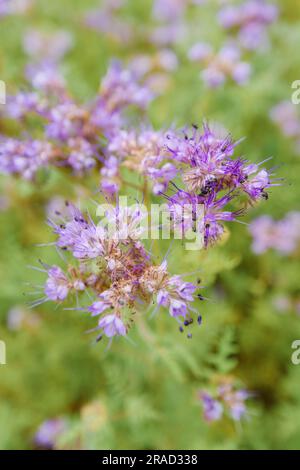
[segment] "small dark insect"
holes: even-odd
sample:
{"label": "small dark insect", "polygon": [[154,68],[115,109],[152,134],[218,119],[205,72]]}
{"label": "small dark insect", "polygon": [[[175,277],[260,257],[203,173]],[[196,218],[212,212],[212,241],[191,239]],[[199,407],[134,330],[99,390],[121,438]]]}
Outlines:
{"label": "small dark insect", "polygon": [[102,335],[100,335],[96,338],[96,342],[98,342],[102,339]]}
{"label": "small dark insect", "polygon": [[201,325],[202,323],[202,317],[200,314],[197,319],[198,324]]}
{"label": "small dark insect", "polygon": [[197,284],[201,284],[201,279],[199,277],[197,280]]}
{"label": "small dark insect", "polygon": [[204,300],[204,298],[201,294],[197,294],[198,299],[202,301]]}
{"label": "small dark insect", "polygon": [[266,200],[270,199],[269,198],[269,197],[268,193],[264,192],[262,192],[262,197]]}

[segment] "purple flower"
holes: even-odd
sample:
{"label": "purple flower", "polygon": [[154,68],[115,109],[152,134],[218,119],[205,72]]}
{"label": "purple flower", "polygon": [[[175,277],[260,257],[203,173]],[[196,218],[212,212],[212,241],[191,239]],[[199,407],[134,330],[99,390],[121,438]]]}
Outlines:
{"label": "purple flower", "polygon": [[239,421],[247,415],[247,408],[245,402],[251,395],[247,390],[241,389],[235,390],[231,383],[227,383],[221,385],[218,392],[221,400],[222,399],[225,406],[227,408],[230,415],[235,421]]}
{"label": "purple flower", "polygon": [[29,81],[35,89],[46,93],[50,93],[55,95],[59,95],[65,92],[65,82],[63,77],[59,71],[56,64],[48,61],[44,61],[37,64],[30,64],[27,68],[26,72],[26,76]]}
{"label": "purple flower", "polygon": [[70,288],[68,279],[61,269],[57,266],[53,266],[48,269],[48,278],[45,285],[45,292],[46,296],[49,300],[58,301],[63,301],[67,297],[69,292],[69,288]]}
{"label": "purple flower", "polygon": [[206,61],[213,53],[213,49],[211,45],[207,43],[200,42],[195,44],[190,48],[190,49],[188,53],[188,58],[192,61],[199,62]]}
{"label": "purple flower", "polygon": [[7,174],[16,174],[21,175],[26,179],[31,180],[34,178],[36,173],[40,168],[48,166],[53,154],[53,148],[50,143],[36,140],[28,141],[20,141],[12,138],[10,139],[3,139],[0,142],[0,172]]}
{"label": "purple flower", "polygon": [[247,192],[252,200],[255,201],[260,198],[265,194],[266,194],[266,190],[271,186],[271,183],[269,173],[264,169],[260,171],[253,177],[253,178],[243,183],[243,187],[245,191],[246,192]]}
{"label": "purple flower", "polygon": [[90,170],[96,166],[96,160],[94,157],[96,152],[94,147],[85,139],[80,137],[75,137],[77,138],[72,138],[67,141],[70,153],[67,160],[67,164],[73,169],[76,174],[82,174]]}
{"label": "purple flower", "polygon": [[196,286],[191,283],[183,281],[179,275],[169,276],[167,272],[167,264],[165,260],[161,265],[154,270],[152,269],[145,272],[140,280],[140,283],[144,289],[152,294],[156,294],[156,300],[158,305],[167,308],[172,317],[186,317],[188,313],[192,310],[190,303],[194,301],[194,294],[196,290]]}
{"label": "purple flower", "polygon": [[156,46],[161,47],[172,46],[179,43],[186,37],[187,29],[186,25],[182,19],[178,18],[177,20],[172,22],[161,25],[153,29],[151,33],[149,38],[150,42]]}
{"label": "purple flower", "polygon": [[56,243],[58,248],[70,251],[71,260],[66,274],[57,266],[44,265],[48,276],[45,287],[46,300],[62,301],[71,293],[77,294],[85,290],[93,301],[85,309],[93,316],[101,316],[95,330],[102,330],[106,336],[125,335],[135,319],[134,314],[137,310],[143,310],[156,301],[158,306],[162,306],[168,309],[170,316],[177,318],[182,317],[188,326],[192,321],[192,315],[195,311],[192,307],[196,286],[177,275],[172,276],[168,273],[166,261],[157,266],[153,261],[151,253],[147,252],[141,241],[145,228],[144,220],[146,213],[142,206],[136,205],[128,207],[117,203],[116,206],[106,207],[105,218],[96,225],[90,217],[85,217],[80,210],[68,202],[64,209],[54,210],[54,220],[48,221],[58,236]]}
{"label": "purple flower", "polygon": [[98,327],[102,329],[103,329],[105,335],[110,338],[116,335],[123,336],[127,335],[127,331],[125,326],[121,319],[115,314],[111,314],[103,317],[99,320]]}
{"label": "purple flower", "polygon": [[282,219],[278,221],[273,220],[270,216],[261,216],[254,220],[250,225],[249,230],[253,238],[252,250],[257,254],[263,253],[269,249],[274,249],[283,254],[288,254],[294,252],[300,244],[300,212],[290,212]]}
{"label": "purple flower", "polygon": [[199,397],[202,402],[204,410],[204,416],[205,420],[209,422],[221,420],[223,413],[223,407],[221,403],[206,392],[200,392]]}
{"label": "purple flower", "polygon": [[27,115],[28,113],[35,112],[39,113],[42,112],[42,105],[39,98],[38,94],[34,92],[30,92],[26,93],[25,92],[21,92],[16,95],[8,97],[7,102],[6,112],[9,117],[13,119],[21,119]]}
{"label": "purple flower", "polygon": [[84,259],[93,259],[103,255],[103,244],[96,226],[93,222],[88,222],[77,208],[68,202],[69,217],[62,221],[62,223],[58,224],[50,220],[49,223],[53,227],[54,231],[59,237],[57,243],[58,247],[71,250],[75,258]]}
{"label": "purple flower", "polygon": [[247,408],[245,402],[251,395],[246,389],[237,389],[235,385],[231,381],[226,379],[226,381],[221,383],[213,395],[205,391],[199,391],[199,399],[201,400],[204,410],[204,417],[208,422],[220,420],[225,413],[235,421],[239,421],[247,415]]}
{"label": "purple flower", "polygon": [[248,63],[241,61],[241,54],[236,44],[231,43],[227,44],[222,47],[218,53],[213,52],[212,48],[209,44],[203,43],[196,43],[190,50],[188,55],[190,60],[201,63],[204,67],[201,73],[202,78],[208,87],[215,88],[221,86],[229,78],[230,78],[240,85],[244,85],[249,79],[251,72],[251,67]]}
{"label": "purple flower", "polygon": [[72,102],[67,102],[67,101],[55,107],[50,111],[49,118],[49,123],[46,127],[46,133],[49,138],[54,139],[60,140],[63,142],[67,141],[68,139],[77,137],[83,134],[84,125],[86,121],[87,117],[86,111]]}
{"label": "purple flower", "polygon": [[93,303],[92,305],[88,307],[88,311],[93,315],[91,316],[96,316],[101,314],[106,310],[111,307],[111,305],[110,303],[103,300],[101,300]]}
{"label": "purple flower", "polygon": [[31,29],[25,33],[23,40],[23,47],[25,52],[31,57],[35,59],[42,60],[46,59],[55,62],[60,60],[68,51],[71,47],[73,43],[72,35],[67,31],[61,30],[51,34],[46,33],[35,29]]}
{"label": "purple flower", "polygon": [[243,47],[250,50],[254,50],[261,46],[266,46],[268,43],[268,39],[266,26],[276,21],[278,14],[278,9],[275,5],[268,3],[263,0],[248,0],[240,5],[234,6],[224,6],[220,11],[218,17],[220,23],[224,28],[229,30],[234,28],[238,30],[238,35],[239,41]]}
{"label": "purple flower", "polygon": [[300,151],[300,119],[299,115],[297,111],[297,107],[288,101],[283,101],[271,109],[270,113],[270,117],[273,122],[278,126],[284,136],[293,139],[295,150],[299,155]]}
{"label": "purple flower", "polygon": [[201,133],[195,125],[191,132],[185,131],[181,134],[174,132],[169,133],[166,137],[165,147],[177,164],[178,174],[181,178],[185,189],[180,189],[175,183],[172,196],[165,195],[168,200],[170,213],[176,228],[184,232],[191,229],[197,232],[203,234],[205,247],[214,242],[224,233],[223,222],[235,220],[245,212],[245,208],[234,210],[227,210],[228,205],[238,199],[240,194],[245,193],[251,202],[257,202],[260,198],[268,198],[267,191],[270,186],[276,186],[271,182],[269,172],[265,169],[259,169],[260,165],[250,164],[245,160],[239,157],[233,158],[234,152],[237,145],[230,136],[226,136],[222,130],[215,131],[205,124]]}
{"label": "purple flower", "polygon": [[66,429],[66,423],[64,419],[60,418],[53,418],[55,419],[50,419],[43,422],[38,429],[35,435],[34,440],[37,446],[48,449],[52,449],[55,446],[56,440]]}
{"label": "purple flower", "polygon": [[0,18],[3,16],[17,14],[25,14],[32,4],[33,0],[0,0]]}
{"label": "purple flower", "polygon": [[85,22],[87,26],[100,32],[105,34],[111,38],[123,44],[128,44],[132,40],[133,36],[133,30],[132,25],[117,17],[117,15],[122,6],[123,6],[124,0],[105,0],[101,5],[101,7],[91,11],[86,15]]}
{"label": "purple flower", "polygon": [[153,98],[153,95],[150,90],[138,83],[134,75],[131,71],[122,69],[120,63],[116,61],[113,61],[106,75],[101,82],[100,94],[106,108],[111,112],[122,109],[130,105],[134,105],[142,109],[145,109]]}
{"label": "purple flower", "polygon": [[114,156],[110,156],[109,158],[105,160],[103,168],[101,170],[101,188],[105,193],[109,195],[113,195],[117,193],[120,187],[120,182],[119,167],[120,163],[118,159]]}

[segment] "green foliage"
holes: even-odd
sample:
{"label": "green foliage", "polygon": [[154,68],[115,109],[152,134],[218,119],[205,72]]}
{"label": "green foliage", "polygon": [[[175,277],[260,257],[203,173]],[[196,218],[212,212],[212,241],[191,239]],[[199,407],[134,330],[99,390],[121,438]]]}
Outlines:
{"label": "green foliage", "polygon": [[[280,314],[273,305],[278,295],[299,300],[299,254],[283,257],[271,251],[258,258],[250,250],[251,241],[245,225],[232,224],[223,242],[209,251],[187,252],[179,244],[174,246],[169,261],[172,271],[187,273],[196,271],[205,286],[204,295],[209,299],[196,305],[203,318],[203,326],[193,325],[191,340],[179,332],[175,322],[161,310],[153,319],[148,312],[130,333],[130,342],[116,340],[107,351],[102,344],[93,344],[93,336],[84,334],[94,323],[84,312],[68,311],[44,303],[32,312],[25,306],[40,295],[30,295],[43,280],[43,275],[28,268],[41,258],[48,263],[55,262],[58,256],[54,249],[37,247],[39,243],[53,240],[45,221],[45,208],[50,196],[57,195],[75,199],[84,193],[87,186],[96,193],[98,181],[92,178],[76,182],[76,189],[68,176],[53,171],[42,175],[35,186],[8,178],[1,178],[1,186],[10,206],[0,213],[0,338],[7,344],[7,366],[0,365],[0,434],[0,449],[34,448],[33,437],[40,423],[49,418],[63,416],[68,421],[68,430],[57,442],[57,448],[222,449],[299,449],[300,433],[298,424],[300,419],[300,368],[291,363],[291,343],[298,335],[300,318],[293,309]],[[254,209],[246,222],[264,212],[280,219],[288,210],[299,210],[300,186],[300,160],[291,144],[270,122],[269,111],[279,100],[290,99],[292,82],[299,78],[300,5],[291,0],[281,0],[281,20],[271,31],[273,48],[265,53],[251,55],[254,71],[249,87],[241,88],[231,83],[218,90],[207,90],[199,79],[197,66],[186,60],[186,50],[199,36],[220,46],[225,35],[215,24],[216,2],[191,10],[190,21],[197,26],[177,48],[180,66],[173,75],[170,88],[151,105],[150,116],[155,127],[201,122],[203,118],[222,122],[237,138],[248,137],[240,146],[242,155],[257,162],[272,154],[277,173],[285,179],[282,188],[273,190],[269,201]],[[137,51],[118,44],[84,26],[81,19],[83,14],[98,2],[82,0],[37,0],[36,6],[27,17],[16,16],[1,19],[1,36],[5,51],[0,54],[0,78],[7,82],[9,90],[13,92],[24,86],[23,72],[27,60],[21,46],[22,36],[28,28],[34,27],[51,31],[63,28],[71,31],[75,40],[74,48],[68,53],[63,66],[71,91],[81,100],[91,99],[112,55],[126,60]],[[248,389],[254,392],[249,419],[238,430],[229,422],[206,424],[197,395],[198,389],[209,385],[215,374],[230,374],[241,379]],[[123,10],[124,18],[142,27],[150,22],[147,7],[151,2],[132,1]],[[8,330],[7,321],[9,310],[17,306],[25,310],[26,319],[16,331]],[[159,257],[167,251],[167,242],[155,248]],[[140,53],[150,46],[141,43],[136,47]],[[39,318],[33,325],[30,321],[32,316]]]}

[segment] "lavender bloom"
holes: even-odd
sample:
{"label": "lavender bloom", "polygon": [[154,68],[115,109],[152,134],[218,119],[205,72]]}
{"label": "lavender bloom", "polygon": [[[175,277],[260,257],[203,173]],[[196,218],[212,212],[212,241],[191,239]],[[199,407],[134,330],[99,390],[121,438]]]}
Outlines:
{"label": "lavender bloom", "polygon": [[147,213],[139,206],[124,207],[118,204],[111,209],[107,208],[104,219],[96,226],[90,218],[86,218],[73,204],[67,203],[67,216],[60,210],[55,212],[55,221],[49,221],[58,237],[56,244],[58,248],[69,250],[74,259],[68,266],[67,275],[57,266],[45,266],[48,277],[45,287],[46,300],[61,302],[71,293],[88,292],[93,301],[86,309],[93,317],[100,316],[95,330],[101,330],[99,340],[104,335],[110,338],[114,336],[124,336],[134,321],[134,313],[138,310],[144,309],[156,301],[157,305],[167,308],[171,317],[182,317],[188,325],[192,320],[194,295],[197,287],[191,283],[183,281],[179,275],[169,275],[166,260],[159,266],[155,265],[150,254],[146,250],[141,241],[144,231],[148,230],[142,222]]}
{"label": "lavender bloom", "polygon": [[57,65],[50,61],[45,60],[36,64],[31,64],[27,67],[26,72],[26,77],[35,89],[43,92],[52,94],[57,95],[63,94],[65,90],[65,82],[63,77],[59,71]]}
{"label": "lavender bloom", "polygon": [[69,213],[68,206],[66,206],[64,197],[59,196],[54,196],[48,201],[45,209],[47,216],[47,218],[53,221],[59,222],[62,218],[64,218],[68,217]]}
{"label": "lavender bloom", "polygon": [[0,172],[7,174],[15,174],[22,175],[23,178],[30,180],[34,178],[36,173],[40,168],[48,166],[53,154],[53,148],[50,143],[35,140],[24,142],[14,139],[7,139],[0,142]]}
{"label": "lavender bloom", "polygon": [[23,329],[23,328],[34,329],[40,325],[41,321],[40,317],[38,315],[24,309],[24,307],[16,305],[9,310],[7,314],[7,328],[12,331],[19,331]]}
{"label": "lavender bloom", "polygon": [[25,14],[32,4],[33,0],[0,0],[0,18],[3,16],[15,14]]}
{"label": "lavender bloom", "polygon": [[47,60],[52,62],[56,62],[63,58],[63,57],[72,46],[73,42],[72,35],[67,31],[57,31],[54,33],[50,34],[37,30],[33,29],[26,32],[23,39],[23,48],[27,55],[37,60]]}
{"label": "lavender bloom", "polygon": [[278,126],[284,136],[292,139],[296,153],[299,154],[300,152],[300,118],[297,111],[297,107],[288,101],[283,101],[271,109],[270,113],[270,117],[273,122]]}
{"label": "lavender bloom", "polygon": [[118,172],[117,167],[121,165],[144,176],[148,177],[154,182],[153,191],[157,194],[161,191],[165,190],[170,180],[176,176],[177,172],[175,165],[169,162],[164,150],[164,133],[158,132],[148,129],[140,132],[121,130],[112,138],[108,146],[108,153],[112,155],[105,165],[102,174],[106,177],[104,181],[107,188],[113,188],[118,185]]}
{"label": "lavender bloom", "polygon": [[157,27],[153,29],[151,33],[149,38],[150,42],[159,47],[163,47],[172,46],[181,42],[186,35],[187,30],[186,25],[181,19],[177,19],[176,22],[167,23]]}
{"label": "lavender bloom", "polygon": [[300,239],[300,212],[290,212],[282,219],[278,221],[274,221],[270,216],[261,216],[254,220],[250,225],[249,230],[253,238],[252,250],[257,254],[263,253],[269,249],[274,249],[282,254],[288,254],[294,252],[299,245]]}
{"label": "lavender bloom", "polygon": [[121,110],[129,105],[134,105],[144,110],[149,104],[153,98],[153,94],[147,88],[140,85],[131,71],[122,69],[120,63],[113,61],[106,75],[103,79],[101,83],[100,93],[107,109],[111,112],[118,110]]}
{"label": "lavender bloom", "polygon": [[206,3],[206,0],[154,0],[153,9],[153,15],[157,20],[161,21],[172,22],[183,16],[185,13],[186,8],[190,5],[202,5]]}
{"label": "lavender bloom", "polygon": [[273,122],[277,124],[282,131],[285,136],[295,138],[293,137],[300,138],[300,119],[298,115],[297,110],[295,105],[288,101],[283,101],[271,109],[270,116]]}
{"label": "lavender bloom", "polygon": [[79,138],[73,138],[68,140],[68,145],[70,152],[70,154],[67,160],[67,164],[74,170],[74,172],[81,175],[92,169],[96,166],[97,161],[94,157],[95,153],[95,149],[88,141],[83,138],[77,137]]}
{"label": "lavender bloom", "polygon": [[234,421],[239,421],[247,415],[247,408],[245,402],[251,395],[246,389],[236,389],[231,379],[226,379],[223,383],[223,380],[213,396],[205,391],[200,391],[198,396],[202,403],[204,411],[204,419],[210,422],[220,420],[226,412]]}
{"label": "lavender bloom", "polygon": [[110,338],[116,335],[125,336],[127,332],[125,326],[122,321],[117,315],[113,314],[109,315],[107,315],[101,318],[99,321],[98,327],[102,329],[103,329],[105,335]]}
{"label": "lavender bloom", "polygon": [[10,9],[9,8],[9,0],[0,0],[0,19],[3,16],[7,16],[5,15],[9,14]]}
{"label": "lavender bloom", "polygon": [[225,384],[222,384],[219,388],[218,392],[220,397],[223,401],[225,405],[228,409],[229,413],[233,420],[239,421],[247,415],[247,410],[245,402],[251,395],[247,390],[242,389],[238,390],[234,390],[233,386],[230,382]]}
{"label": "lavender bloom", "polygon": [[144,83],[156,94],[164,92],[169,86],[171,82],[170,72],[172,72],[176,70],[178,66],[178,60],[176,54],[170,49],[164,48],[159,50],[154,54],[151,55],[141,54],[134,56],[129,65],[130,70],[137,76],[144,79]]}
{"label": "lavender bloom", "polygon": [[170,277],[167,272],[167,264],[165,260],[159,267],[148,270],[144,273],[140,280],[140,284],[144,290],[157,295],[156,299],[158,305],[168,308],[169,312],[172,317],[186,317],[191,309],[190,303],[194,300],[193,294],[195,293],[196,288],[192,283],[184,282],[179,275]]}
{"label": "lavender bloom", "polygon": [[50,419],[43,422],[38,429],[35,435],[34,440],[37,446],[47,449],[52,449],[55,445],[56,440],[66,429],[66,423],[64,419],[60,418],[53,418],[55,419]]}
{"label": "lavender bloom", "polygon": [[87,112],[83,109],[72,102],[64,102],[51,110],[49,116],[49,123],[46,127],[46,132],[47,136],[51,139],[61,140],[62,142],[66,141],[70,138],[74,138],[78,136],[84,134],[84,126],[87,119]]}
{"label": "lavender bloom", "polygon": [[87,26],[106,35],[123,44],[128,44],[132,40],[133,36],[132,25],[117,17],[117,15],[124,4],[124,0],[107,0],[101,3],[101,7],[91,11],[86,15],[85,22]]}
{"label": "lavender bloom", "polygon": [[42,104],[39,97],[37,93],[33,92],[21,92],[14,96],[9,96],[7,100],[6,112],[9,117],[16,120],[24,118],[28,113],[35,112],[39,113],[42,112]]}
{"label": "lavender bloom", "polygon": [[[233,211],[225,210],[228,204],[238,199],[239,192],[246,194],[250,202],[256,202],[263,198],[267,198],[267,190],[272,185],[269,174],[265,169],[259,169],[259,165],[250,164],[241,158],[233,158],[234,150],[237,145],[230,136],[226,136],[211,129],[205,124],[202,132],[195,126],[191,133],[184,131],[182,135],[172,132],[167,135],[165,144],[167,151],[171,154],[179,169],[179,174],[184,185],[184,190],[174,186],[178,190],[171,196],[166,196],[169,202],[170,212],[176,226],[184,231],[193,228],[193,230],[203,234],[205,247],[214,242],[224,233],[223,222],[235,220],[244,213],[245,209]],[[192,219],[181,219],[182,215],[178,214],[177,207],[187,205],[195,209]],[[204,214],[199,214],[196,210],[198,206],[203,207]],[[218,196],[221,191],[223,196]]]}
{"label": "lavender bloom", "polygon": [[[111,162],[113,155],[107,155],[106,148],[107,143],[116,137],[120,128],[124,123],[123,111],[130,105],[135,105],[143,109],[153,97],[146,86],[141,86],[130,71],[122,70],[119,64],[114,63],[101,83],[101,88],[95,100],[85,105],[79,105],[69,96],[62,79],[54,62],[44,62],[39,64],[35,64],[28,68],[28,77],[37,91],[26,93],[19,93],[16,97],[9,97],[8,108],[8,114],[11,118],[24,120],[31,113],[39,119],[45,130],[45,137],[51,140],[51,154],[48,159],[53,166],[70,168],[77,174],[81,175],[104,163],[103,174],[111,172],[110,163],[106,165],[105,161]],[[36,158],[26,159],[27,167],[30,162],[30,168],[25,172],[14,168],[16,161],[20,164],[20,159],[14,158],[14,155],[4,159],[1,163],[2,170],[11,173],[22,173],[26,179],[32,178],[41,159],[43,160],[41,166],[46,166],[44,152]],[[116,192],[118,184],[104,178],[102,188],[111,193]],[[27,154],[31,150],[29,143],[19,141],[20,152]],[[7,141],[6,146],[12,146],[12,139]],[[14,148],[14,153],[18,156],[18,150]],[[22,163],[24,159],[22,155]]]}
{"label": "lavender bloom", "polygon": [[52,266],[48,271],[48,278],[45,285],[45,293],[48,299],[55,301],[60,301],[64,300],[67,296],[69,292],[69,282],[66,276],[61,269],[57,266]]}
{"label": "lavender bloom", "polygon": [[227,30],[237,29],[239,41],[243,47],[250,50],[254,50],[261,46],[266,46],[268,42],[268,37],[266,27],[277,20],[278,14],[278,9],[275,5],[268,3],[263,0],[248,0],[240,5],[234,6],[224,6],[220,11],[218,17],[220,24]]}
{"label": "lavender bloom", "polygon": [[200,392],[199,397],[202,402],[204,410],[204,417],[206,421],[210,422],[217,421],[221,419],[223,414],[223,407],[221,403],[217,400],[214,399],[211,395],[206,392]]}
{"label": "lavender bloom", "polygon": [[205,43],[196,43],[190,50],[188,55],[190,60],[195,62],[199,62],[205,67],[201,73],[202,78],[208,87],[215,88],[221,86],[229,77],[241,86],[248,82],[251,72],[251,67],[248,63],[241,61],[241,54],[237,46],[233,44],[228,44],[222,47],[218,53],[214,53],[210,45]]}
{"label": "lavender bloom", "polygon": [[88,141],[80,137],[72,138],[67,141],[70,152],[69,156],[67,160],[67,164],[73,169],[76,174],[83,174],[95,167],[97,162],[94,156],[96,152],[94,148]]}
{"label": "lavender bloom", "polygon": [[120,162],[114,155],[105,160],[104,165],[101,171],[102,178],[101,179],[101,188],[103,192],[111,196],[117,193],[120,187],[119,166]]}
{"label": "lavender bloom", "polygon": [[102,242],[97,233],[97,228],[93,222],[87,222],[80,211],[76,207],[69,203],[68,202],[69,217],[65,219],[59,224],[49,221],[50,225],[53,227],[55,233],[59,236],[57,243],[58,247],[71,250],[75,258],[82,259],[88,258],[89,259],[93,259],[103,254],[103,247]]}

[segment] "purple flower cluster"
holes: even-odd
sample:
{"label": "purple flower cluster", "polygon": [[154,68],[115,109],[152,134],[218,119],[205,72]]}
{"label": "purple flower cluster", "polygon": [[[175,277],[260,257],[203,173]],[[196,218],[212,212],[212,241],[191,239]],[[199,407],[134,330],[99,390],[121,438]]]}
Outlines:
{"label": "purple flower cluster", "polygon": [[275,22],[278,16],[278,7],[263,0],[247,0],[240,5],[227,5],[221,8],[218,17],[220,24],[227,30],[237,30],[238,40],[244,49],[255,50],[259,47],[265,47],[268,43],[267,26]]}
{"label": "purple flower cluster", "polygon": [[209,422],[219,421],[225,414],[235,421],[239,421],[247,415],[247,410],[245,402],[251,395],[246,389],[237,389],[232,382],[227,380],[220,384],[217,388],[216,393],[212,394],[202,390],[197,393],[203,407],[205,420]]}
{"label": "purple flower cluster", "polygon": [[150,129],[146,129],[139,132],[135,130],[120,130],[110,141],[108,145],[107,150],[109,157],[104,163],[104,167],[101,171],[102,175],[102,189],[111,194],[117,191],[120,187],[121,182],[120,171],[120,167],[124,167],[153,181],[153,191],[155,195],[165,191],[170,181],[176,176],[177,172],[175,165],[167,161],[167,156],[164,145],[165,141],[164,133]]}
{"label": "purple flower cluster", "polygon": [[125,125],[124,111],[131,105],[143,110],[147,107],[153,96],[149,89],[139,84],[132,71],[122,69],[119,63],[113,62],[100,85],[100,91],[94,100],[86,105],[81,105],[71,98],[58,71],[57,65],[52,61],[32,64],[28,71],[28,76],[32,83],[34,90],[27,93],[22,92],[13,97],[9,97],[6,110],[8,117],[20,121],[23,129],[26,123],[26,118],[33,115],[43,123],[44,135],[40,141],[32,140],[23,140],[1,137],[1,171],[8,173],[16,173],[22,175],[27,179],[34,178],[36,171],[41,167],[52,166],[71,168],[75,174],[83,174],[95,167],[100,167],[107,156],[106,147],[106,142],[118,134],[120,127]]}
{"label": "purple flower cluster", "polygon": [[22,175],[23,178],[29,180],[33,179],[36,173],[40,168],[48,166],[55,154],[55,152],[52,145],[46,141],[30,140],[25,142],[17,139],[8,138],[10,139],[0,139],[0,172],[6,174],[13,174]]}
{"label": "purple flower cluster", "polygon": [[169,87],[171,83],[171,77],[170,73],[175,71],[178,66],[178,61],[177,56],[173,50],[166,48],[160,48],[153,54],[138,54],[133,57],[129,64],[129,68],[138,76],[140,77],[147,86],[157,94],[160,94],[166,91]]}
{"label": "purple flower cluster", "polygon": [[296,251],[300,244],[300,212],[289,212],[283,219],[276,221],[269,216],[261,216],[254,220],[250,225],[249,230],[253,238],[252,248],[255,254],[260,254],[265,252],[269,249],[274,249],[282,254],[288,254]]}
{"label": "purple flower cluster", "polygon": [[154,0],[153,5],[153,16],[157,19],[166,21],[173,22],[177,20],[182,17],[185,13],[186,8],[190,5],[201,5],[207,2],[204,0]]}
{"label": "purple flower cluster", "polygon": [[201,72],[201,77],[208,87],[215,88],[224,84],[229,78],[239,85],[245,85],[249,80],[251,72],[251,68],[250,64],[241,60],[241,52],[236,44],[232,43],[225,44],[216,54],[211,45],[207,43],[200,42],[193,45],[189,51],[188,56],[190,60],[201,64],[204,68]]}
{"label": "purple flower cluster", "polygon": [[34,440],[35,444],[39,447],[44,449],[48,449],[50,450],[54,448],[56,440],[66,429],[67,425],[66,421],[62,418],[52,418],[54,419],[49,419],[43,422],[39,427],[35,435]]}
{"label": "purple flower cluster", "polygon": [[68,31],[60,30],[51,34],[35,29],[30,29],[25,34],[23,40],[23,48],[27,55],[34,60],[43,61],[47,60],[49,61],[56,62],[60,61],[73,45],[73,40],[72,36]]}
{"label": "purple flower cluster", "polygon": [[299,115],[297,111],[297,107],[289,101],[282,101],[270,110],[270,115],[271,119],[279,128],[284,136],[292,139],[294,143],[296,151],[300,154],[300,119]]}
{"label": "purple flower cluster", "polygon": [[156,302],[157,306],[168,309],[170,316],[179,320],[185,326],[192,322],[191,316],[194,311],[191,305],[197,287],[178,276],[169,275],[166,261],[156,266],[140,240],[143,230],[139,227],[144,215],[139,207],[127,208],[117,207],[105,213],[109,226],[103,220],[96,226],[90,217],[86,217],[72,204],[67,203],[67,217],[56,212],[56,221],[49,221],[57,237],[56,246],[60,249],[70,252],[72,259],[65,273],[60,267],[43,265],[47,276],[44,292],[46,297],[39,301],[49,300],[61,302],[73,295],[76,299],[79,293],[88,292],[89,304],[84,308],[94,316],[100,316],[95,330],[100,330],[99,340],[104,335],[110,338],[117,335],[124,337],[137,315],[141,315],[141,310]]}
{"label": "purple flower cluster", "polygon": [[88,27],[101,33],[120,43],[125,44],[130,43],[133,38],[133,25],[118,17],[120,11],[124,4],[124,0],[104,0],[98,8],[88,12],[85,18],[85,23]]}
{"label": "purple flower cluster", "polygon": [[33,0],[0,0],[0,18],[4,16],[15,14],[22,14],[26,12],[31,6],[33,2]]}
{"label": "purple flower cluster", "polygon": [[[219,135],[205,123],[202,132],[195,125],[190,132],[184,131],[182,133],[172,132],[166,136],[166,149],[172,157],[176,164],[183,189],[173,184],[173,194],[167,196],[169,202],[171,215],[176,213],[176,205],[187,205],[195,207],[195,214],[193,220],[193,230],[203,234],[205,247],[213,243],[222,236],[224,229],[223,222],[236,220],[239,216],[244,214],[248,206],[268,197],[267,190],[272,185],[269,172],[265,169],[261,169],[259,164],[252,164],[240,157],[233,158],[235,148],[238,143],[233,141],[231,137]],[[245,203],[236,210],[228,209],[234,202],[239,200],[241,195],[247,198]],[[203,207],[203,213],[198,219],[196,207]],[[181,226],[182,222],[174,217],[175,223],[185,229],[190,228]]]}

